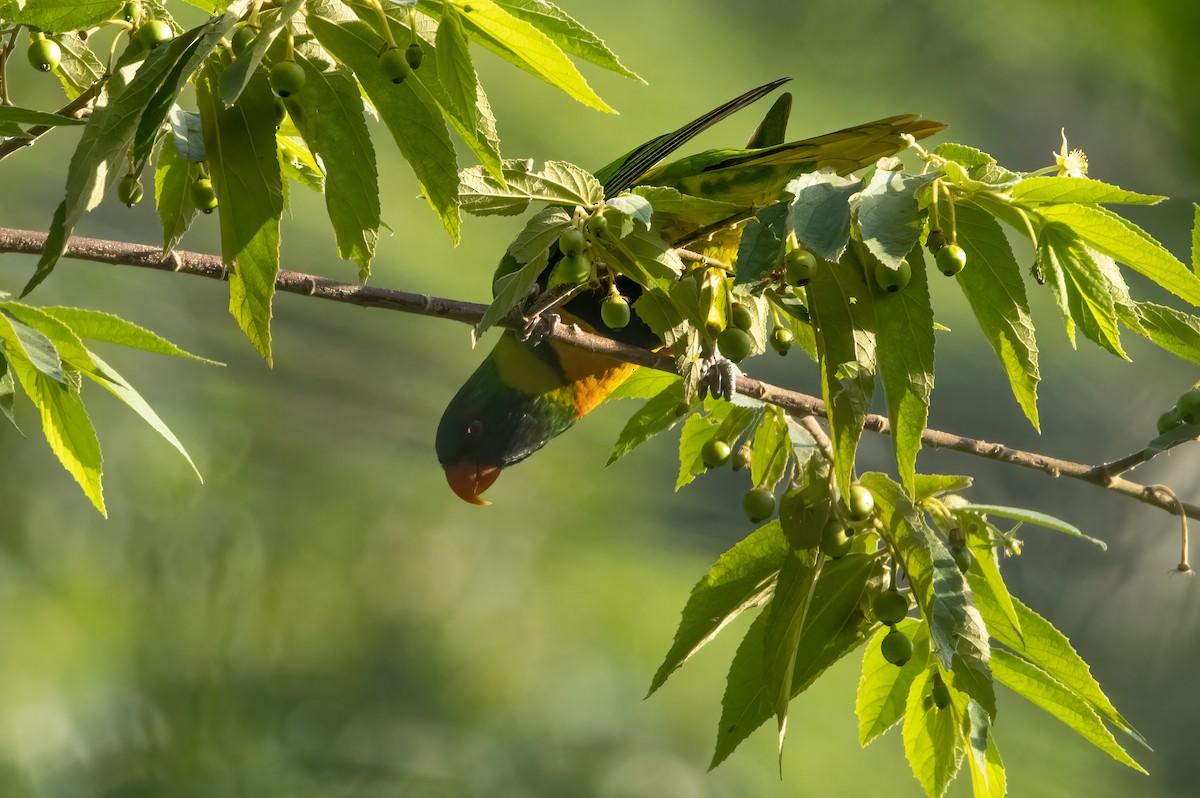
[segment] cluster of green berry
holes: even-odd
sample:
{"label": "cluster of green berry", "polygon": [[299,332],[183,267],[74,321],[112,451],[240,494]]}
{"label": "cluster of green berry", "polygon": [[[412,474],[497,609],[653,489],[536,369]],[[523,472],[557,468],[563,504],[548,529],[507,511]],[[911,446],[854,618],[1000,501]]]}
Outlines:
{"label": "cluster of green berry", "polygon": [[[556,276],[565,283],[579,285],[587,284],[593,280],[595,273],[592,253],[597,245],[608,234],[609,222],[601,209],[589,215],[578,212],[569,227],[563,231],[558,240],[558,247],[562,256],[556,268]],[[631,307],[627,298],[621,295],[610,275],[609,282],[609,292],[600,309],[602,321],[609,329],[618,330],[627,326],[631,319]]]}
{"label": "cluster of green berry", "polygon": [[[151,50],[174,38],[174,32],[169,24],[163,20],[145,17],[141,2],[127,2],[122,10],[123,22],[114,20],[114,24],[122,25],[134,40],[147,50]],[[62,52],[60,44],[39,31],[31,30],[29,47],[26,54],[30,63],[37,71],[52,72],[61,64]]]}
{"label": "cluster of green berry", "polygon": [[1159,434],[1164,434],[1184,424],[1200,424],[1200,387],[1194,387],[1181,394],[1175,406],[1161,415],[1156,423]]}

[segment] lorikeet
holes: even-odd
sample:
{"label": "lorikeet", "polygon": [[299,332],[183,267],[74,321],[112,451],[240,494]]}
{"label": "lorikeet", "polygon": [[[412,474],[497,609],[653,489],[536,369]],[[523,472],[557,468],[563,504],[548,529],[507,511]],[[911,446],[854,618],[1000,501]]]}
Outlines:
{"label": "lorikeet", "polygon": [[[452,489],[463,499],[474,504],[488,504],[480,496],[495,480],[501,470],[528,457],[603,401],[636,367],[550,340],[537,344],[507,330],[488,356],[449,403],[436,433],[436,452]],[[904,148],[903,133],[921,139],[945,127],[910,115],[892,117],[805,140],[784,143],[791,95],[782,94],[744,148],[707,151],[665,164],[662,159],[713,124],[765,96],[787,80],[783,78],[745,93],[674,131],[643,144],[595,173],[609,198],[638,185],[669,186],[687,195],[725,202],[745,210],[777,202],[788,181],[803,173],[828,166],[845,175]],[[602,325],[599,310],[608,290],[598,287],[574,297],[559,310],[563,321],[604,333],[633,346],[656,347],[662,343],[636,316],[622,330],[610,331]],[[616,287],[631,301],[641,294],[639,286],[620,276]],[[672,230],[664,237],[674,241],[691,231]],[[502,261],[497,275],[512,270],[514,263]],[[562,256],[554,246],[550,265]]]}

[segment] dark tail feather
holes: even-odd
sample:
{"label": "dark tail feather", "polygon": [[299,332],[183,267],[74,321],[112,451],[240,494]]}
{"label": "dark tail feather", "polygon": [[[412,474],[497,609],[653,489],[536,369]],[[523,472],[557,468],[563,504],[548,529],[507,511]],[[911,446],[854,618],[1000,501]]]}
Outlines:
{"label": "dark tail feather", "polygon": [[746,149],[760,149],[782,144],[786,141],[786,130],[792,107],[792,96],[789,92],[781,95],[773,105],[746,144]]}

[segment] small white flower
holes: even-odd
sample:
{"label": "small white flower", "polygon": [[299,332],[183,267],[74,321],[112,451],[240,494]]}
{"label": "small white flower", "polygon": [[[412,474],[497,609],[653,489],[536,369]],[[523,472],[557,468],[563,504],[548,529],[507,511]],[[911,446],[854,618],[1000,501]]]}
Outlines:
{"label": "small white flower", "polygon": [[1054,153],[1055,163],[1058,169],[1058,177],[1087,177],[1088,163],[1086,154],[1080,149],[1069,150],[1064,128],[1062,134],[1062,146],[1060,152]]}

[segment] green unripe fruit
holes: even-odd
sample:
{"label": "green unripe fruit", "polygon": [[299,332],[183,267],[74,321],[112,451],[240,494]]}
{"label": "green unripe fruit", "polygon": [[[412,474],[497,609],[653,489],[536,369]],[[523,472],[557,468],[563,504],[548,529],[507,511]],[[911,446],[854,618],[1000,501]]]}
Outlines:
{"label": "green unripe fruit", "polygon": [[732,458],[731,467],[733,471],[740,471],[751,466],[752,462],[752,452],[748,447],[742,446],[733,454]]}
{"label": "green unripe fruit", "polygon": [[242,54],[245,50],[254,40],[258,32],[256,28],[246,25],[242,25],[237,27],[231,38],[231,45],[234,56]]}
{"label": "green unripe fruit", "polygon": [[707,468],[717,468],[722,466],[729,460],[731,453],[731,448],[728,443],[720,439],[715,438],[706,441],[701,450],[701,457],[702,461]]}
{"label": "green unripe fruit", "polygon": [[852,542],[845,526],[835,520],[831,520],[825,524],[821,534],[820,546],[822,553],[831,558],[836,559],[846,556],[850,551]]}
{"label": "green unripe fruit", "polygon": [[61,49],[58,43],[50,39],[42,38],[31,42],[27,54],[30,64],[39,71],[50,72],[58,66],[61,60]]}
{"label": "green unripe fruit", "polygon": [[790,285],[801,287],[807,285],[815,275],[818,264],[815,255],[811,252],[802,248],[790,250],[784,257],[784,264],[786,279]]}
{"label": "green unripe fruit", "polygon": [[746,331],[735,327],[728,327],[718,335],[717,343],[722,355],[735,363],[739,362],[749,355],[754,343]]}
{"label": "green unripe fruit", "polygon": [[957,567],[963,574],[967,573],[970,567],[972,560],[972,556],[967,546],[952,547],[951,552]]}
{"label": "green unripe fruit", "polygon": [[945,237],[943,233],[940,229],[934,229],[929,232],[926,241],[926,246],[930,252],[935,254],[945,246]]}
{"label": "green unripe fruit", "polygon": [[137,29],[136,38],[146,49],[151,50],[174,38],[174,33],[170,26],[165,21],[157,19],[151,19],[143,22]]}
{"label": "green unripe fruit", "polygon": [[582,253],[565,257],[562,262],[562,276],[564,280],[571,283],[582,284],[588,282],[592,275],[592,265],[590,259]]}
{"label": "green unripe fruit", "polygon": [[859,523],[866,521],[872,514],[875,504],[873,494],[865,487],[861,485],[852,485],[847,495],[843,500],[843,508],[846,518],[852,522]]}
{"label": "green unripe fruit", "polygon": [[583,252],[585,241],[583,232],[576,227],[570,227],[563,232],[559,239],[559,247],[564,256],[580,255]]}
{"label": "green unripe fruit", "polygon": [[124,20],[131,23],[136,27],[142,18],[143,10],[140,2],[127,2],[123,9],[123,16]]}
{"label": "green unripe fruit", "polygon": [[748,331],[752,328],[754,321],[753,316],[749,308],[745,305],[741,303],[734,303],[731,309],[730,320],[735,327],[744,331]]}
{"label": "green unripe fruit", "polygon": [[191,194],[193,202],[197,209],[207,214],[212,212],[217,206],[217,199],[210,178],[199,178],[192,183],[191,188]]}
{"label": "green unripe fruit", "polygon": [[384,51],[379,57],[379,67],[384,76],[394,84],[402,84],[412,70],[404,53],[398,49],[393,48]]}
{"label": "green unripe fruit", "polygon": [[945,276],[953,276],[962,271],[966,264],[967,258],[965,251],[956,244],[948,244],[938,250],[935,257],[938,268]]}
{"label": "green unripe fruit", "polygon": [[875,279],[880,288],[889,293],[900,291],[907,286],[911,278],[911,267],[907,260],[901,260],[898,269],[890,269],[882,263],[877,263],[875,270]]}
{"label": "green unripe fruit", "polygon": [[911,659],[914,650],[912,640],[902,631],[893,629],[881,641],[880,650],[885,660],[893,665],[902,666]]}
{"label": "green unripe fruit", "polygon": [[587,224],[588,231],[594,236],[598,238],[603,237],[607,232],[609,224],[608,219],[601,215],[597,215],[588,219]]}
{"label": "green unripe fruit", "polygon": [[118,186],[118,197],[121,202],[131,208],[142,200],[143,196],[143,189],[140,182],[136,176],[132,174],[126,174],[121,180]]}
{"label": "green unripe fruit", "polygon": [[1189,424],[1193,424],[1200,423],[1200,389],[1194,388],[1187,391],[1180,396],[1177,402],[1176,408],[1179,415],[1183,422]]}
{"label": "green unripe fruit", "polygon": [[781,355],[786,355],[790,349],[794,340],[794,335],[792,331],[785,327],[777,327],[772,330],[770,342],[773,349]]}
{"label": "green unripe fruit", "polygon": [[419,69],[423,61],[423,50],[420,44],[416,42],[411,42],[405,50],[405,59],[408,66],[413,70]]}
{"label": "green unripe fruit", "polygon": [[1157,422],[1157,429],[1160,434],[1164,434],[1170,430],[1181,425],[1183,422],[1177,408],[1174,407],[1161,415]]}
{"label": "green unripe fruit", "polygon": [[748,519],[754,523],[758,523],[771,517],[775,513],[776,503],[774,495],[770,490],[764,487],[758,487],[747,492],[743,498],[743,508]]}
{"label": "green unripe fruit", "polygon": [[601,305],[601,316],[604,323],[608,328],[615,330],[621,329],[628,325],[631,318],[630,306],[625,298],[618,296],[611,296]]}
{"label": "green unripe fruit", "polygon": [[931,693],[932,699],[934,704],[939,710],[944,709],[950,704],[951,698],[949,689],[938,673],[934,678]]}
{"label": "green unripe fruit", "polygon": [[302,90],[306,79],[304,69],[294,61],[286,60],[275,63],[271,69],[269,75],[270,86],[279,97],[286,98],[298,93]]}
{"label": "green unripe fruit", "polygon": [[908,597],[893,588],[884,591],[877,596],[872,603],[872,609],[876,619],[885,624],[893,626],[901,621],[906,617],[909,607]]}

